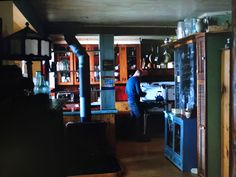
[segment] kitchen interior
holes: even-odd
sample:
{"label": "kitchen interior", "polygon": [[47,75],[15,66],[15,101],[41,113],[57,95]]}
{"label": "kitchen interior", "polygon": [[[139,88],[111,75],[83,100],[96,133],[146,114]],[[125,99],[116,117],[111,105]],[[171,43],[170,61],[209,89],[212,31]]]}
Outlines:
{"label": "kitchen interior", "polygon": [[[187,16],[172,23],[170,28],[160,34],[153,32],[138,31],[143,27],[138,28],[137,32],[126,32],[122,28],[118,33],[115,29],[113,33],[109,29],[105,29],[95,26],[95,30],[78,26],[80,32],[73,36],[77,41],[76,46],[79,50],[78,54],[72,48],[74,44],[62,34],[65,27],[53,26],[48,26],[48,39],[50,39],[50,58],[42,61],[36,59],[29,64],[24,59],[13,59],[14,55],[7,57],[3,54],[1,65],[16,63],[21,69],[24,77],[31,78],[34,84],[33,95],[46,94],[49,99],[59,103],[63,124],[65,128],[66,140],[68,144],[66,151],[66,162],[67,176],[108,176],[146,176],[169,176],[233,177],[232,156],[229,152],[232,145],[229,140],[230,136],[229,128],[230,124],[229,106],[230,100],[230,70],[232,66],[230,62],[233,38],[232,33],[233,29],[231,9],[211,13],[206,11],[195,16]],[[151,138],[151,142],[136,142],[130,139],[132,132],[132,125],[125,90],[126,81],[132,76],[136,69],[142,69],[141,89],[148,94],[140,100],[145,109],[144,113],[143,132]],[[2,27],[1,32],[2,44],[15,36],[5,35],[6,17],[0,13]],[[100,142],[105,142],[104,135],[108,145],[102,153],[95,149],[100,149]],[[15,2],[14,8],[24,9],[25,3]],[[14,30],[18,31],[24,28],[15,23]],[[84,97],[91,104],[82,104]],[[81,21],[89,20],[87,16],[82,16]],[[81,63],[85,57],[90,64]],[[21,15],[16,12],[13,21]],[[78,142],[74,140],[80,138],[85,143]],[[107,154],[105,161],[101,155]],[[77,136],[78,132],[85,136]],[[35,24],[31,21],[30,28]],[[24,19],[23,24],[30,19]],[[79,54],[80,50],[86,54]],[[39,7],[44,5],[38,2]],[[85,70],[80,69],[87,66]],[[97,127],[93,124],[97,122]],[[108,163],[112,164],[104,167]],[[132,165],[129,161],[133,161]]]}

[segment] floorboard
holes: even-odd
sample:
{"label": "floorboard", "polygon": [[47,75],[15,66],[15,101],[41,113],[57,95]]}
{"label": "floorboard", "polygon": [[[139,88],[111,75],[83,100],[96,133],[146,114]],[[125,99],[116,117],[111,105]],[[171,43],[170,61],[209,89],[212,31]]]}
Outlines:
{"label": "floorboard", "polygon": [[117,155],[120,161],[122,169],[122,177],[198,177],[190,173],[182,172],[172,164],[169,160],[164,157],[164,141],[163,137],[152,138],[151,142],[139,142],[124,140],[118,140],[117,145]]}

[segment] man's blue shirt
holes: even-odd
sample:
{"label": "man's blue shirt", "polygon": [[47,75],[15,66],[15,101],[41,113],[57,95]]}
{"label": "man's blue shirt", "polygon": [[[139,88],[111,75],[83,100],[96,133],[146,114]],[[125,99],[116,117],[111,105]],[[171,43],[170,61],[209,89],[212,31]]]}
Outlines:
{"label": "man's blue shirt", "polygon": [[139,102],[140,98],[140,97],[145,96],[145,92],[142,92],[141,88],[140,87],[140,82],[137,77],[130,77],[127,82],[126,85],[126,93],[128,96],[128,101],[132,101]]}

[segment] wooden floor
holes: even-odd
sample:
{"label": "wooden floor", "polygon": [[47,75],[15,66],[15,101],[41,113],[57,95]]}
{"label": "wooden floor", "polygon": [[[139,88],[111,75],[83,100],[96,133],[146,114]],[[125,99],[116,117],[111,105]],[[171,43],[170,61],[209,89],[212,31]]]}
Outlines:
{"label": "wooden floor", "polygon": [[117,145],[117,155],[120,161],[122,168],[122,177],[195,177],[197,176],[190,173],[183,173],[177,168],[168,160],[164,156],[164,142],[163,138],[152,138],[151,142],[137,142],[125,140],[118,140]]}

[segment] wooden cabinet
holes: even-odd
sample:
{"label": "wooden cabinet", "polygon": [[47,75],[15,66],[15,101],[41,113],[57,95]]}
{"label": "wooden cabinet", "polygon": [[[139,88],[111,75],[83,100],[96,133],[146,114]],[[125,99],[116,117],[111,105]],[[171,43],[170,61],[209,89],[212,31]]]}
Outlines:
{"label": "wooden cabinet", "polygon": [[[116,83],[120,84],[125,83],[130,76],[132,76],[136,69],[140,68],[140,45],[139,44],[135,45],[118,45],[119,51],[115,56],[115,61],[114,66]],[[58,79],[57,84],[60,85],[78,85],[79,83],[79,65],[77,57],[71,52],[64,50],[63,51],[55,53],[55,57],[56,63],[59,66],[65,63],[64,61],[66,61],[66,65],[68,65],[68,69],[66,70],[57,68],[57,75]],[[93,84],[99,84],[100,74],[99,52],[98,45],[82,45],[85,49],[89,56],[90,64],[90,83]],[[68,46],[63,45],[64,49]]]}
{"label": "wooden cabinet", "polygon": [[127,76],[128,78],[132,77],[132,76],[137,69],[140,68],[140,45],[126,45],[126,50],[127,66]]}
{"label": "wooden cabinet", "polygon": [[84,46],[89,56],[90,62],[90,83],[93,84],[99,84],[100,78],[100,69],[99,56],[99,52],[98,45],[88,45]]}
{"label": "wooden cabinet", "polygon": [[[71,52],[72,51],[63,50],[61,51],[57,51],[55,52],[55,56],[57,75],[57,85],[79,85],[79,61],[76,55]],[[100,67],[99,62],[99,54],[98,45],[85,45],[83,46],[87,52],[89,56],[90,64],[90,83],[93,84],[98,84],[99,82]],[[67,47],[68,46],[64,45],[60,47],[66,49]]]}
{"label": "wooden cabinet", "polygon": [[206,54],[205,49],[205,37],[203,36],[197,36],[196,44],[197,48],[197,56],[196,54],[197,62],[197,66],[196,70],[197,76],[197,128],[198,134],[197,132],[198,138],[197,136],[198,142],[197,146],[198,150],[198,175],[202,177],[205,177],[207,173],[206,169],[207,167],[207,160],[206,156],[207,151],[206,128],[206,97],[205,99],[206,94],[206,90],[205,69],[205,63],[206,59],[205,54]]}
{"label": "wooden cabinet", "polygon": [[229,37],[229,33],[201,33],[196,36],[197,70],[197,112],[198,148],[198,170],[199,176],[204,177],[209,176],[220,177],[220,144],[221,140],[220,131],[220,122],[221,90],[220,83],[221,77],[220,66],[221,50]]}
{"label": "wooden cabinet", "polygon": [[196,76],[195,72],[196,58],[195,37],[194,36],[178,41],[174,44],[174,62],[175,68],[174,72],[175,90],[175,107],[179,109],[191,109],[191,118],[187,119],[185,116],[179,115],[175,115],[171,113],[165,112],[165,156],[173,162],[180,170],[185,171],[189,171],[193,168],[197,168],[197,122],[195,108],[196,110]]}
{"label": "wooden cabinet", "polygon": [[[186,101],[189,101],[189,97],[186,99],[186,93],[188,96],[188,89],[186,90],[184,85],[190,86],[192,81],[192,85],[197,84],[193,87],[196,91],[196,97],[194,94],[194,99],[197,105],[196,107],[197,119],[197,139],[198,161],[198,174],[202,177],[212,176],[216,177],[220,177],[220,164],[221,144],[220,126],[221,114],[220,110],[221,106],[221,88],[220,84],[221,78],[220,65],[221,51],[230,36],[230,33],[220,32],[222,33],[199,33],[195,35],[192,35],[174,42],[175,51],[175,66],[176,108],[186,108]],[[184,60],[185,56],[190,56],[193,52],[196,57],[196,64],[192,64]],[[191,69],[197,73],[190,72],[193,77],[186,77],[189,79],[184,79],[185,75]],[[189,47],[191,43],[196,43],[196,49],[191,52]],[[176,60],[180,59],[182,61],[176,61]],[[188,67],[189,64],[193,66]],[[196,78],[194,81],[194,74]],[[194,68],[196,65],[196,71]],[[187,66],[185,67],[186,62]]]}
{"label": "wooden cabinet", "polygon": [[117,83],[126,83],[127,79],[127,64],[126,60],[127,62],[126,55],[126,46],[124,45],[119,45],[118,48],[119,46],[119,51],[116,56],[115,61],[115,74],[117,73],[117,75],[115,75],[116,82]]}
{"label": "wooden cabinet", "polygon": [[180,170],[189,172],[192,168],[196,168],[197,166],[197,156],[196,135],[197,131],[196,124],[196,118],[192,118],[188,119],[173,115],[174,114],[170,113],[165,112],[165,126],[164,143],[165,147],[164,148],[164,152],[165,156],[177,166]]}
{"label": "wooden cabinet", "polygon": [[197,78],[201,80],[205,80],[205,61],[206,57],[205,54],[206,56],[205,45],[205,40],[204,36],[197,36],[196,46],[197,50],[196,53],[197,51],[196,59],[197,57],[197,67],[196,71],[197,75]]}
{"label": "wooden cabinet", "polygon": [[132,76],[136,69],[140,68],[140,45],[138,44],[136,45],[119,45],[119,52],[115,57],[115,76],[116,82],[117,84],[121,84],[126,83],[127,79]]}
{"label": "wooden cabinet", "polygon": [[56,66],[57,84],[60,85],[72,85],[74,82],[74,56],[72,52],[60,51],[56,52],[55,51]]}
{"label": "wooden cabinet", "polygon": [[[90,84],[99,84],[100,77],[100,71],[99,56],[99,52],[98,45],[83,45],[86,51],[89,56],[90,70]],[[74,58],[74,62],[73,60],[74,70],[74,83],[75,85],[79,85],[79,61],[75,55]]]}

